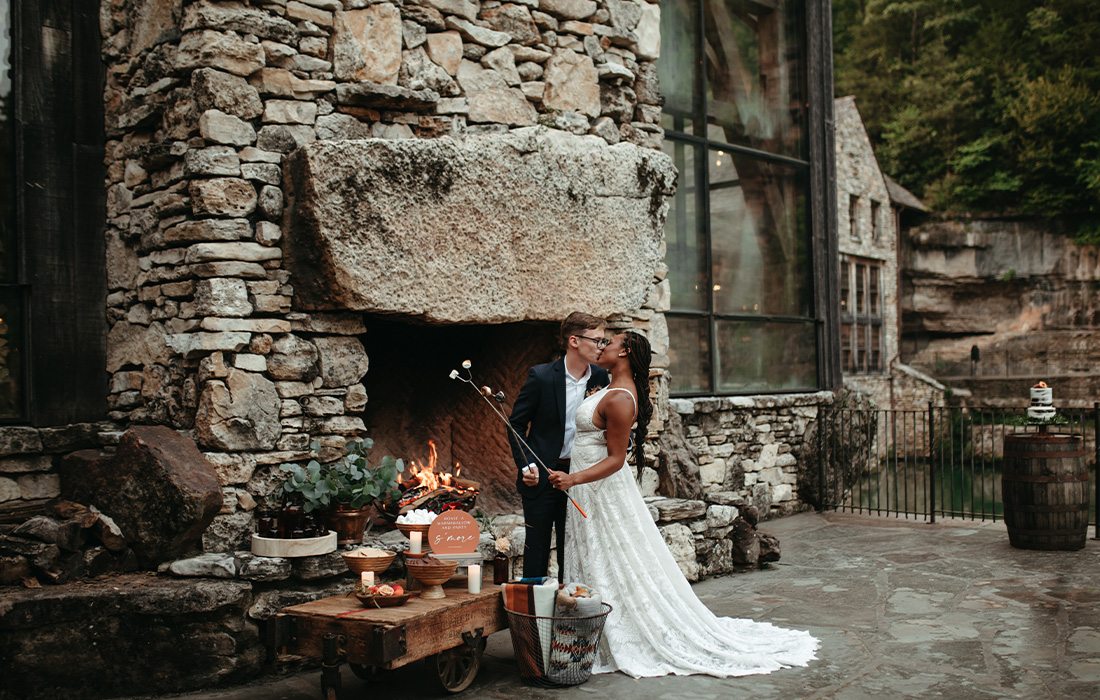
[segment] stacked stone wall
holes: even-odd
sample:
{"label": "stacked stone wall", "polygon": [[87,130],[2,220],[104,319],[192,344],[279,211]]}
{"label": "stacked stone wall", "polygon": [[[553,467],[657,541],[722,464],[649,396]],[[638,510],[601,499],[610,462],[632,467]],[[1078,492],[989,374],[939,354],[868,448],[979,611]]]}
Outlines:
{"label": "stacked stone wall", "polygon": [[[326,0],[212,1],[135,0],[104,3],[101,21],[107,70],[107,117],[110,418],[120,424],[161,423],[191,433],[219,472],[225,490],[225,507],[206,536],[206,549],[224,552],[242,545],[251,526],[251,509],[278,486],[277,464],[306,457],[311,439],[320,439],[325,458],[366,429],[359,415],[368,400],[362,380],[370,364],[358,336],[368,330],[356,314],[296,312],[293,279],[285,267],[282,243],[288,224],[284,158],[298,147],[316,140],[356,138],[429,138],[491,132],[536,125],[659,149],[661,140],[655,59],[659,50],[659,6],[633,1],[552,0],[512,3],[429,0],[403,3]],[[650,331],[662,357],[667,346],[660,312],[662,270],[646,308],[617,321]]]}
{"label": "stacked stone wall", "polygon": [[[300,311],[295,302],[295,281],[284,263],[283,244],[290,222],[285,158],[313,140],[428,138],[502,132],[535,125],[658,149],[662,138],[655,60],[660,50],[659,4],[632,0],[524,0],[512,3],[429,0],[396,3],[355,0],[113,0],[100,5],[103,53],[106,64],[108,319],[109,422],[99,428],[108,437],[131,424],[165,424],[192,436],[220,475],[225,504],[203,540],[207,552],[229,552],[245,548],[255,506],[273,496],[281,479],[278,464],[307,457],[311,440],[321,440],[323,459],[338,455],[347,439],[362,434],[369,361],[359,337],[370,330],[360,314]],[[658,440],[672,409],[679,413],[705,486],[703,508],[666,508],[660,524],[683,524],[697,545],[728,526],[715,506],[757,505],[767,515],[799,510],[796,470],[807,424],[824,398],[771,397],[668,402],[667,266],[660,264],[640,308],[610,318],[610,328],[643,330],[654,347],[651,387],[655,409],[641,482],[644,494],[658,499]],[[54,483],[42,494],[57,495],[52,465],[39,459],[26,482]],[[701,553],[700,571],[721,574]],[[9,488],[0,497],[27,498]]]}
{"label": "stacked stone wall", "polygon": [[[763,563],[759,552],[741,544],[757,540],[741,531],[754,525],[757,518],[776,517],[803,510],[806,506],[800,495],[800,483],[812,475],[815,462],[814,425],[820,410],[834,401],[831,391],[807,394],[669,400],[668,408],[677,414],[692,461],[698,465],[698,488],[702,498],[667,498],[657,494],[659,476],[648,467],[639,480],[654,519],[687,578],[693,581],[705,576],[722,574]],[[752,514],[748,526],[738,516]]]}
{"label": "stacked stone wall", "polygon": [[22,426],[0,427],[0,503],[10,506],[29,505],[60,496],[60,478],[56,470],[61,456],[75,450],[114,444],[119,437],[114,425],[108,422],[75,424],[64,426],[38,428]]}

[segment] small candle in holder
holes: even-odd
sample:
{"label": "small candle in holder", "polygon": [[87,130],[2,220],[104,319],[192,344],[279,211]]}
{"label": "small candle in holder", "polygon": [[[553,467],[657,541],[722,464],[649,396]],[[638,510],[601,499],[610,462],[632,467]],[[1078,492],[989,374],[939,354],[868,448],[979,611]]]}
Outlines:
{"label": "small candle in holder", "polygon": [[477,564],[472,564],[468,566],[468,592],[472,594],[478,594],[481,592],[482,582],[482,576],[481,565]]}
{"label": "small candle in holder", "polygon": [[422,549],[422,533],[418,531],[410,532],[410,553],[415,554],[420,554]]}
{"label": "small candle in holder", "polygon": [[361,573],[361,586],[365,588],[374,585],[374,571],[365,571]]}

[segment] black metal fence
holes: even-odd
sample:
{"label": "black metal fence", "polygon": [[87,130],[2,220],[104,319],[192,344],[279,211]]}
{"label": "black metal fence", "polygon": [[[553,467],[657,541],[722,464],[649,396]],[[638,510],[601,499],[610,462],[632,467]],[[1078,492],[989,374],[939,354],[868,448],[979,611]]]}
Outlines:
{"label": "black metal fence", "polygon": [[[1042,427],[1028,422],[1025,409],[937,406],[930,404],[924,410],[886,410],[834,407],[823,410],[817,436],[818,466],[816,494],[807,494],[820,508],[934,522],[939,517],[997,521],[1002,517],[1001,482],[1004,437],[1008,434],[1039,431]],[[1097,511],[1100,495],[1096,466],[1100,458],[1097,436],[1100,431],[1100,402],[1091,409],[1059,409],[1057,421],[1045,427],[1050,432],[1075,434],[1083,437],[1090,475],[1090,524],[1095,526],[1098,538]]]}

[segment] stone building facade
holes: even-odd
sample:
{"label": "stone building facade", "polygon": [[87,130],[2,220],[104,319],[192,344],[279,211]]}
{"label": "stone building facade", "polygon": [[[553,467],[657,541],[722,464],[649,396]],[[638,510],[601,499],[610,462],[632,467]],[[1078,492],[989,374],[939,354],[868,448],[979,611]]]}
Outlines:
{"label": "stone building facade", "polygon": [[[280,463],[308,458],[311,440],[320,440],[322,458],[338,455],[347,439],[373,432],[371,400],[380,412],[405,411],[394,426],[415,423],[423,413],[393,406],[401,393],[367,396],[371,327],[414,334],[426,324],[440,328],[425,344],[449,344],[451,330],[473,325],[511,336],[511,366],[498,354],[481,355],[493,378],[514,394],[524,365],[541,358],[513,323],[541,323],[541,338],[567,311],[582,307],[609,318],[612,329],[641,329],[654,345],[655,440],[641,481],[648,496],[658,497],[658,439],[668,416],[667,266],[660,261],[660,229],[675,174],[661,154],[660,99],[655,63],[660,53],[660,7],[649,2],[571,0],[507,3],[436,0],[404,4],[329,0],[118,0],[102,3],[98,19],[105,65],[107,411],[104,422],[45,428],[5,428],[8,447],[0,493],[8,503],[58,496],[57,456],[77,447],[110,446],[130,424],[163,424],[192,436],[221,480],[225,506],[203,538],[206,551],[229,551],[246,546],[256,505],[277,497]],[[782,479],[759,474],[776,466],[758,453],[800,454],[799,439],[754,441],[692,422],[710,410],[684,406],[679,417],[693,432],[708,491],[732,493],[779,513],[800,507],[792,469]],[[507,505],[510,466],[504,457],[472,475],[506,484],[488,504]],[[494,455],[507,455],[503,435],[492,436]],[[452,440],[446,461],[471,449]],[[415,368],[377,367],[384,375]],[[766,483],[776,487],[765,499],[759,489]],[[391,435],[389,446],[410,449]]]}
{"label": "stone building facade", "polygon": [[[483,508],[506,513],[515,510],[514,473],[504,432],[478,400],[445,377],[462,359],[472,359],[478,380],[515,396],[527,366],[546,359],[558,320],[579,308],[607,318],[611,329],[645,332],[654,350],[651,384],[655,413],[639,482],[657,523],[689,580],[757,564],[743,514],[780,515],[806,508],[801,485],[812,476],[814,421],[833,396],[828,392],[670,398],[670,285],[663,226],[678,176],[665,146],[659,73],[663,7],[648,0],[405,0],[103,0],[94,18],[81,5],[71,22],[92,20],[103,65],[103,246],[104,307],[92,292],[107,379],[103,409],[69,422],[26,421],[0,427],[0,514],[5,538],[13,518],[66,494],[67,455],[88,448],[133,456],[164,427],[193,441],[216,475],[221,503],[196,556],[161,562],[164,581],[111,608],[118,625],[141,621],[151,599],[182,621],[198,616],[214,621],[196,633],[196,650],[207,633],[233,640],[229,652],[204,650],[201,668],[182,680],[166,670],[148,689],[177,690],[255,675],[263,658],[255,625],[283,605],[338,590],[347,569],[338,556],[294,561],[252,557],[247,550],[258,506],[279,501],[280,464],[308,459],[317,440],[321,459],[336,458],[350,439],[370,435],[379,453],[419,458],[428,439],[438,444],[441,464],[463,463],[465,475],[480,481]],[[58,582],[100,570],[107,553],[97,551],[54,556]],[[0,555],[6,585],[30,576],[43,547]],[[169,626],[151,626],[151,649],[170,649]],[[11,639],[34,639],[41,632],[23,620]],[[405,540],[389,532],[377,544],[400,550]],[[42,14],[42,37],[53,37],[56,18]],[[41,673],[33,654],[23,654],[20,667]],[[513,548],[522,551],[522,526],[514,527]],[[829,241],[827,225],[813,245]]]}
{"label": "stone building facade", "polygon": [[921,206],[918,200],[888,179],[879,167],[853,96],[835,99],[838,222],[841,363],[845,387],[867,396],[877,408],[919,410],[927,406],[928,401],[942,403],[945,388],[933,378],[902,363],[900,354],[901,318],[899,252],[901,210]]}
{"label": "stone building facade", "polygon": [[[0,489],[6,501],[56,496],[60,489],[42,438],[58,451],[113,440],[128,424],[168,424],[193,436],[222,479],[227,505],[207,535],[208,550],[238,547],[251,529],[251,509],[278,485],[278,463],[306,458],[313,438],[329,457],[364,430],[367,312],[451,324],[553,321],[582,306],[651,335],[659,369],[666,340],[660,318],[662,272],[657,251],[664,195],[676,176],[660,155],[659,99],[653,62],[659,50],[658,7],[634,2],[489,3],[251,2],[139,0],[102,3],[99,19],[106,77],[107,423],[45,430],[81,434],[83,441],[58,441],[31,429],[8,428],[11,455]],[[347,168],[361,199],[339,216],[342,181],[321,193],[317,173],[368,159],[374,169]],[[337,230],[355,231],[360,216],[381,217],[380,235],[420,236],[383,253],[378,240],[336,240]],[[571,269],[561,254],[600,236],[598,254]],[[587,220],[548,217],[570,197],[583,199]],[[382,203],[378,194],[394,182],[373,180],[403,167],[406,189]],[[510,212],[516,214],[496,231],[526,231],[522,246],[511,235],[484,235],[486,225]],[[339,145],[358,139],[386,140],[352,154]],[[423,185],[466,194],[445,202],[439,190],[423,196]],[[489,275],[455,275],[489,261]],[[606,295],[586,284],[588,279],[608,279]],[[403,219],[417,224],[395,234],[391,226]],[[504,193],[494,204],[474,201],[495,192]],[[544,291],[581,289],[554,297]]]}

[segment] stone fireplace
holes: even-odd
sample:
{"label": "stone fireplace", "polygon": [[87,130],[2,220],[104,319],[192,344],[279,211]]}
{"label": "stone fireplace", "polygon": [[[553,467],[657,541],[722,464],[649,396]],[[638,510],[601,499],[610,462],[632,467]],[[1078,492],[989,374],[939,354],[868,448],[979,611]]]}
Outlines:
{"label": "stone fireplace", "polygon": [[449,372],[467,358],[473,363],[472,372],[475,382],[506,393],[502,411],[507,415],[531,365],[547,360],[556,345],[557,327],[549,323],[449,326],[415,324],[390,320],[370,320],[363,341],[372,365],[363,381],[369,400],[362,416],[368,435],[374,439],[376,455],[388,454],[427,463],[429,439],[437,448],[439,470],[451,471],[456,462],[461,465],[461,476],[480,482],[479,506],[491,512],[512,511],[519,506],[515,485],[515,470],[506,436],[506,428],[485,401],[468,384],[448,379]]}
{"label": "stone fireplace", "polygon": [[476,382],[503,390],[508,398],[501,408],[506,415],[531,365],[551,359],[559,320],[575,309],[606,317],[642,306],[657,269],[666,195],[672,191],[675,174],[664,155],[625,144],[609,147],[603,140],[536,128],[462,139],[334,141],[307,145],[293,154],[287,166],[291,190],[285,250],[298,305],[311,311],[364,312],[367,331],[362,339],[371,368],[362,379],[368,399],[362,420],[379,453],[425,461],[429,439],[437,445],[440,469],[462,463],[465,477],[482,482],[481,504],[492,511],[518,506],[505,426],[470,386],[447,378],[465,358],[474,362]]}

